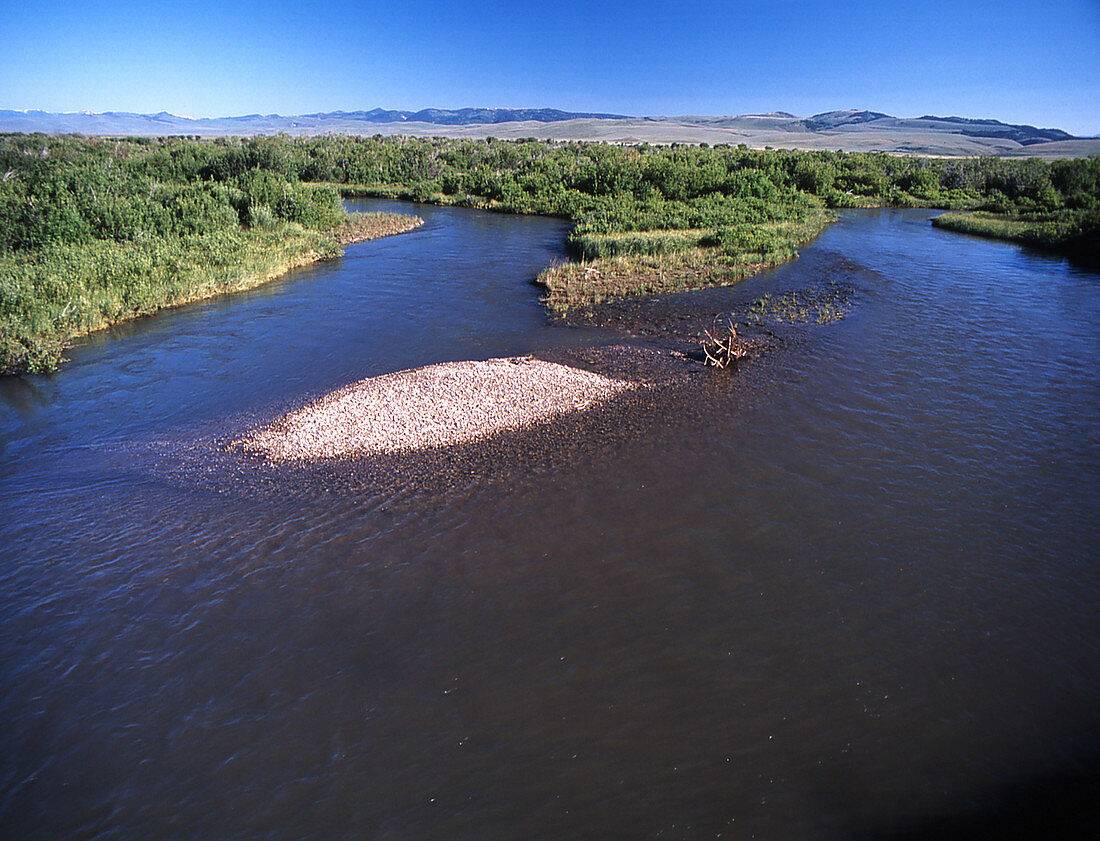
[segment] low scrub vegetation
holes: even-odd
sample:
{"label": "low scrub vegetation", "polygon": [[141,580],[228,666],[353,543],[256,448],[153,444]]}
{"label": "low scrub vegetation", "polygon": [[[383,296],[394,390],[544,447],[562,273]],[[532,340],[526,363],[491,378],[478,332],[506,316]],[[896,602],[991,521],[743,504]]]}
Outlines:
{"label": "low scrub vegetation", "polygon": [[311,158],[302,166],[333,182],[346,195],[389,196],[502,211],[559,215],[575,222],[569,245],[585,267],[557,267],[544,274],[550,307],[561,309],[598,302],[612,296],[729,282],[789,257],[827,223],[821,209],[883,206],[940,208],[958,212],[940,217],[937,225],[1095,257],[1100,233],[1100,157],[1049,162],[1037,159],[1011,160],[999,158],[937,159],[870,153],[755,151],[745,148],[520,142],[375,137],[277,141],[292,149],[309,145]]}
{"label": "low scrub vegetation", "polygon": [[907,158],[875,153],[755,151],[746,148],[637,145],[384,137],[133,138],[110,140],[74,136],[0,135],[0,371],[50,370],[67,340],[88,330],[196,297],[256,284],[288,264],[338,253],[346,219],[339,196],[383,196],[509,212],[554,215],[572,220],[571,248],[581,262],[544,272],[548,305],[561,311],[612,297],[728,283],[792,257],[828,223],[828,209],[880,205],[931,207],[980,212],[967,216],[945,215],[937,224],[1054,248],[1095,249],[1100,211],[1100,158],[1065,161]]}
{"label": "low scrub vegetation", "polygon": [[41,372],[55,369],[67,344],[76,336],[183,302],[253,287],[299,264],[339,255],[342,243],[409,226],[411,220],[382,214],[354,219],[345,212],[337,190],[253,165],[222,171],[216,145],[191,142],[102,141],[68,137],[7,136],[0,143],[0,373]]}

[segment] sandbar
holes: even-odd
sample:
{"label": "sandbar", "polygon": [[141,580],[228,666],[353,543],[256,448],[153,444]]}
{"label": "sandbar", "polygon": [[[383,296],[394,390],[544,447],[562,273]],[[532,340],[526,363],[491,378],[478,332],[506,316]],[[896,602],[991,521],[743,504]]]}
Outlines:
{"label": "sandbar", "polygon": [[369,378],[337,390],[254,431],[236,442],[241,449],[274,460],[305,460],[421,450],[475,441],[502,431],[520,429],[566,414],[587,409],[640,386],[638,382],[607,377],[590,371],[530,357],[448,362]]}

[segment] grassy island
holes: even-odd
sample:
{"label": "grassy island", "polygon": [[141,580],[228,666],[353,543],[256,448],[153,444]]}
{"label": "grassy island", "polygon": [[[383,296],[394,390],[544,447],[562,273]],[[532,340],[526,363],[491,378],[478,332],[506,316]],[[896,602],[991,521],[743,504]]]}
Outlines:
{"label": "grassy island", "polygon": [[550,267],[540,274],[538,281],[547,291],[545,302],[555,312],[562,313],[630,295],[677,292],[731,284],[797,256],[796,248],[818,235],[831,219],[822,206],[810,206],[797,219],[764,223],[756,226],[723,227],[707,230],[665,231],[577,237],[584,261]]}
{"label": "grassy island", "polygon": [[1065,161],[915,158],[873,153],[758,151],[740,147],[620,145],[597,143],[386,137],[127,138],[99,139],[76,136],[0,135],[0,372],[47,371],[57,366],[62,349],[74,336],[185,301],[254,286],[296,265],[337,255],[346,242],[407,230],[417,219],[382,215],[349,219],[339,197],[381,196],[499,211],[560,216],[574,223],[569,243],[575,262],[542,273],[547,305],[560,313],[617,297],[727,284],[791,258],[829,223],[831,208],[899,206],[978,212],[940,216],[936,225],[1095,256],[1100,232],[1100,157]]}

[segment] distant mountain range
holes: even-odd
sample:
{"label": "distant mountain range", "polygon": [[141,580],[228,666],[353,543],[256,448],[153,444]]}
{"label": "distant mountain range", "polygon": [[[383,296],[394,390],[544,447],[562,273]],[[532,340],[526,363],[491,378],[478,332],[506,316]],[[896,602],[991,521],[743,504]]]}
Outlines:
{"label": "distant mountain range", "polygon": [[469,108],[450,110],[429,108],[418,111],[388,110],[376,108],[371,110],[321,112],[294,116],[250,114],[241,116],[210,118],[192,118],[163,111],[155,114],[142,114],[130,112],[87,112],[57,113],[31,110],[25,111],[0,110],[0,131],[10,131],[54,133],[76,132],[99,135],[110,134],[126,135],[207,134],[256,134],[283,131],[290,133],[306,133],[301,130],[361,124],[413,123],[450,126],[465,125],[488,125],[530,121],[544,123],[581,119],[615,120],[630,119],[624,114],[569,112],[553,109],[503,109]]}
{"label": "distant mountain range", "polygon": [[900,119],[883,113],[868,111],[834,111],[815,115],[802,122],[813,132],[862,125],[874,128],[908,128],[957,132],[966,136],[1011,139],[1023,145],[1050,141],[1075,139],[1073,135],[1059,129],[1042,129],[1027,125],[1007,124],[993,119],[972,119],[953,116],[941,117],[928,115],[910,119]]}
{"label": "distant mountain range", "polygon": [[389,134],[590,140],[618,142],[744,143],[756,147],[768,145],[780,148],[874,150],[914,154],[1075,156],[1100,152],[1100,140],[1077,138],[1063,130],[956,116],[901,118],[869,110],[832,111],[801,118],[783,111],[735,116],[634,117],[619,114],[570,112],[553,109],[494,109],[486,108],[395,110],[371,110],[322,112],[292,116],[250,114],[235,117],[193,118],[168,113],[92,112],[61,113],[0,110],[0,132],[78,133],[103,136],[145,135],[150,136],[185,135],[217,136],[285,133],[299,135],[335,133],[364,135]]}
{"label": "distant mountain range", "polygon": [[566,112],[555,109],[501,109],[467,108],[452,110],[427,108],[414,112],[375,108],[370,111],[345,112],[341,111],[310,114],[304,117],[322,120],[336,118],[362,120],[368,122],[388,123],[393,122],[419,122],[442,125],[494,124],[525,121],[550,122],[578,119],[630,119],[627,115],[600,113]]}
{"label": "distant mountain range", "polygon": [[1027,125],[1007,124],[996,120],[955,117],[942,117],[927,115],[915,118],[899,118],[883,113],[865,110],[842,110],[821,113],[804,119],[783,111],[734,117],[687,117],[682,119],[709,125],[719,125],[730,127],[759,128],[766,125],[770,128],[794,132],[804,131],[818,134],[894,130],[941,132],[966,136],[1010,140],[1021,145],[1079,139],[1061,129],[1042,129]]}

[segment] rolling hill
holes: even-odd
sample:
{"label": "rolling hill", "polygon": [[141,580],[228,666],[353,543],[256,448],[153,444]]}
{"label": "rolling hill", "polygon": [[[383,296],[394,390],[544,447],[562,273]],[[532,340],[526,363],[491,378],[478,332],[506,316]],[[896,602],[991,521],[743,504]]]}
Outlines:
{"label": "rolling hill", "polygon": [[954,116],[901,118],[874,111],[853,109],[825,112],[804,119],[784,111],[733,116],[634,117],[619,114],[569,112],[552,109],[465,108],[453,110],[431,108],[413,111],[379,109],[323,112],[291,116],[253,114],[214,118],[192,118],[168,113],[92,112],[56,113],[41,111],[0,110],[0,132],[77,133],[102,136],[165,135],[221,136],[284,133],[293,135],[342,134],[520,138],[617,142],[743,144],[753,147],[858,151],[883,151],[892,153],[953,156],[991,155],[1008,156],[1077,157],[1100,153],[1100,138],[1079,138],[1059,129]]}

